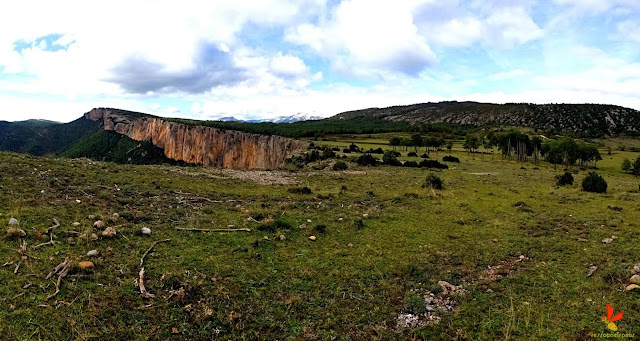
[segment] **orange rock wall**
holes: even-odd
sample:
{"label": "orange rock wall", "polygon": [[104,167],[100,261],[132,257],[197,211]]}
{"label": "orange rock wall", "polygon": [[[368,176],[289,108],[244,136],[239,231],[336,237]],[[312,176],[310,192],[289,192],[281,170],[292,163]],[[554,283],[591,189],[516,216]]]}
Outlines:
{"label": "orange rock wall", "polygon": [[252,134],[230,130],[224,130],[210,127],[185,125],[153,117],[131,118],[125,115],[116,114],[105,108],[96,108],[85,114],[86,118],[96,121],[103,120],[104,130],[112,130],[138,141],[151,141],[154,145],[163,149],[166,156],[173,159],[202,165],[210,167],[240,169],[274,169],[283,164],[285,159],[295,154],[304,152],[308,146],[307,142],[286,138],[280,136]]}

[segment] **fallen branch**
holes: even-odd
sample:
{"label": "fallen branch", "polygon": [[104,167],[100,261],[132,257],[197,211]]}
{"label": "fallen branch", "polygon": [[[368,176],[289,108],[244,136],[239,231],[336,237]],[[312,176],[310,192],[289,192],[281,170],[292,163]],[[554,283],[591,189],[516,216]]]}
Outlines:
{"label": "fallen branch", "polygon": [[237,231],[251,232],[251,229],[246,228],[232,229],[208,229],[188,228],[176,228],[174,229],[182,231],[199,232],[239,232]]}
{"label": "fallen branch", "polygon": [[[149,252],[159,243],[164,242],[169,242],[172,240],[170,239],[164,239],[166,240],[162,240],[154,242],[151,246],[143,255],[140,261],[140,263],[139,267],[142,268],[144,260],[144,259]],[[140,278],[142,279],[142,274]],[[141,274],[143,273],[142,271]]]}
{"label": "fallen branch", "polygon": [[140,292],[144,298],[149,298],[154,297],[154,295],[148,292],[144,286],[144,279],[143,281],[144,273],[144,267],[141,267],[139,274],[139,282]]}
{"label": "fallen branch", "polygon": [[56,288],[55,292],[45,298],[45,302],[52,298],[56,296],[59,293],[62,280],[68,273],[71,267],[72,262],[67,257],[67,259],[56,267],[53,272],[48,275],[47,279],[51,277],[53,273],[58,273],[59,271],[59,275],[56,284]]}
{"label": "fallen branch", "polygon": [[45,234],[49,235],[50,239],[50,241],[45,243],[37,244],[39,245],[34,246],[34,248],[38,248],[42,246],[49,245],[55,246],[55,242],[53,239],[54,235],[53,234],[53,230],[60,226],[60,224],[58,220],[57,219],[53,219],[53,222],[55,224],[48,228]]}
{"label": "fallen branch", "polygon": [[17,274],[18,271],[20,267],[21,263],[19,262],[16,266],[13,273],[16,274]]}

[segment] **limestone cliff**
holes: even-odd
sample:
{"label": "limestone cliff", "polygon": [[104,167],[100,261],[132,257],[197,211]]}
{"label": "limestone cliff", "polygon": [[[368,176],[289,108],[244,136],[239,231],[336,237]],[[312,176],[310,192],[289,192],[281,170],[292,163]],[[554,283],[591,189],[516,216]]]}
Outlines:
{"label": "limestone cliff", "polygon": [[95,121],[102,121],[105,130],[112,130],[138,141],[151,141],[154,145],[163,149],[165,154],[169,158],[211,167],[241,169],[274,169],[283,164],[284,160],[294,154],[304,152],[308,146],[307,142],[286,138],[280,136],[251,134],[238,131],[226,130],[202,126],[194,126],[167,121],[158,117],[142,115],[135,116],[125,115],[107,108],[96,108],[85,114],[85,118]]}

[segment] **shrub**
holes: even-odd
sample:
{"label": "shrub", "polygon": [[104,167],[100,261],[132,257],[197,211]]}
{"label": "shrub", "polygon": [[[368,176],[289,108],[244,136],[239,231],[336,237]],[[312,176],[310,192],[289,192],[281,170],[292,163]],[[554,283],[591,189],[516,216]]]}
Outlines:
{"label": "shrub", "polygon": [[353,152],[361,152],[361,150],[356,144],[352,143],[349,147],[349,150]]}
{"label": "shrub", "polygon": [[448,166],[439,162],[436,160],[423,160],[419,163],[419,167],[428,168],[444,169],[448,169]]}
{"label": "shrub", "polygon": [[322,159],[326,159],[333,158],[336,156],[335,152],[332,150],[327,148],[327,149],[324,150],[322,154]]}
{"label": "shrub", "polygon": [[346,170],[348,167],[346,163],[342,161],[338,161],[334,164],[333,169],[335,171]]}
{"label": "shrub", "polygon": [[429,157],[430,156],[426,153],[425,153],[421,155],[421,158],[428,159]]}
{"label": "shrub", "polygon": [[443,182],[441,178],[440,178],[436,175],[432,173],[426,177],[425,182],[423,185],[424,188],[441,189],[443,189]]}
{"label": "shrub", "polygon": [[415,152],[410,152],[406,155],[409,157],[417,157],[417,153]]}
{"label": "shrub", "polygon": [[395,151],[391,151],[391,153],[397,157],[401,157],[402,154],[399,152]]}
{"label": "shrub", "polygon": [[396,157],[394,153],[391,151],[386,151],[383,156],[382,160],[383,164],[387,165],[396,166],[401,166],[402,164]]}
{"label": "shrub", "polygon": [[417,168],[418,167],[418,163],[414,161],[407,161],[405,162],[404,162],[403,166],[406,167],[413,167]]}
{"label": "shrub", "polygon": [[334,147],[332,148],[331,149],[331,150],[336,151],[340,151],[340,148],[338,147]]}
{"label": "shrub", "polygon": [[358,165],[364,166],[368,166],[368,165],[372,166],[376,166],[377,164],[377,159],[371,155],[369,154],[362,154],[357,160]]}
{"label": "shrub", "polygon": [[571,173],[567,172],[563,173],[565,174],[555,176],[557,180],[556,182],[558,186],[571,185],[573,184],[574,180],[574,179]]}
{"label": "shrub", "polygon": [[325,233],[327,228],[327,226],[323,224],[319,224],[314,227],[314,230],[319,233]]}
{"label": "shrub", "polygon": [[459,158],[449,155],[444,157],[443,156],[443,161],[448,162],[460,163],[460,162]]}
{"label": "shrub", "polygon": [[371,148],[365,153],[378,154],[384,154],[384,150],[381,148],[379,148],[375,149]]}
{"label": "shrub", "polygon": [[345,148],[344,150],[343,148],[343,153],[351,153],[351,150],[347,148]]}
{"label": "shrub", "polygon": [[584,191],[588,192],[601,193],[606,193],[608,185],[607,184],[603,177],[595,172],[590,172],[585,178],[582,183],[582,187]]}
{"label": "shrub", "polygon": [[312,192],[312,190],[310,188],[306,187],[296,187],[292,188],[289,188],[288,191],[289,193],[300,194],[311,194]]}
{"label": "shrub", "polygon": [[410,291],[405,296],[404,303],[406,310],[410,313],[418,315],[423,314],[427,312],[425,300],[418,294]]}

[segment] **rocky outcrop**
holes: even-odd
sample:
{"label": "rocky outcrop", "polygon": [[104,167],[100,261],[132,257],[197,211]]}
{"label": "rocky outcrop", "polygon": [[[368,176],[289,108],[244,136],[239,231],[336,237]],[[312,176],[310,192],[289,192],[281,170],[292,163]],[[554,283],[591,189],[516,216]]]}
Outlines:
{"label": "rocky outcrop", "polygon": [[172,159],[198,164],[210,167],[240,169],[274,169],[283,164],[285,159],[295,154],[303,152],[309,147],[307,142],[271,135],[261,135],[194,125],[189,125],[168,121],[158,117],[138,114],[134,115],[127,115],[111,109],[101,108],[96,108],[85,114],[85,118],[95,121],[102,121],[104,130],[111,130],[138,141],[150,141],[156,146],[163,149],[166,156]]}

